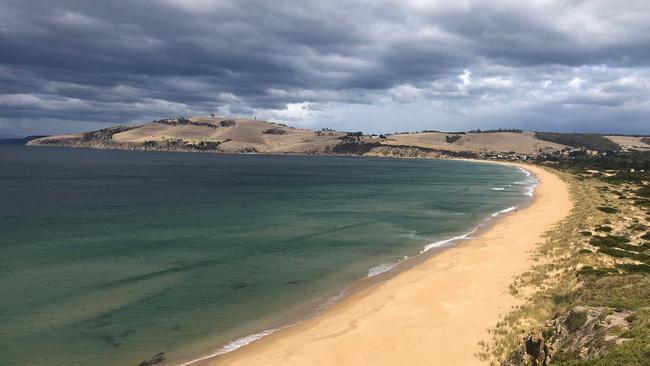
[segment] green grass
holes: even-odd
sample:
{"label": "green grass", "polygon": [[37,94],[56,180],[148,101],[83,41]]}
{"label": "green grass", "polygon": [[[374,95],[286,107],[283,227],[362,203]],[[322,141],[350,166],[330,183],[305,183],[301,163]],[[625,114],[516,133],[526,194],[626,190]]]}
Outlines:
{"label": "green grass", "polygon": [[607,307],[634,310],[646,307],[650,307],[650,277],[645,273],[625,274],[623,275],[608,273],[602,276],[593,276],[585,279],[583,286],[577,292],[575,297],[577,304],[587,306]]}

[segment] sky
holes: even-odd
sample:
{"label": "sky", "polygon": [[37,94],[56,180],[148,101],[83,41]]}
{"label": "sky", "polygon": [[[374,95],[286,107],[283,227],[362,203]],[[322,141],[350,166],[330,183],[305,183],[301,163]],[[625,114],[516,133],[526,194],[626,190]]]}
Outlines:
{"label": "sky", "polygon": [[650,3],[646,0],[526,0],[453,0],[345,1],[227,0],[0,0],[0,135],[49,134],[93,130],[116,124],[131,124],[171,117],[215,114],[272,120],[310,129],[327,128],[378,133],[399,131],[516,128],[530,130],[633,133],[650,134]]}

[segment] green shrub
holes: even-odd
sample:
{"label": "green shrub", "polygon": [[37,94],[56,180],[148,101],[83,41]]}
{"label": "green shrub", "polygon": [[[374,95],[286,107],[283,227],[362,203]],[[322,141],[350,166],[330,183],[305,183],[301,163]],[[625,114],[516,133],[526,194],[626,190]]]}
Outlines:
{"label": "green shrub", "polygon": [[284,130],[279,128],[272,128],[267,130],[266,129],[263,133],[263,134],[280,135],[284,135],[288,133]]}
{"label": "green shrub", "polygon": [[650,199],[650,187],[643,187],[639,189],[638,189],[636,193],[638,196],[645,197],[649,197]]}
{"label": "green shrub", "polygon": [[650,256],[644,253],[640,253],[632,251],[625,250],[613,247],[599,247],[599,252],[618,258],[627,258],[639,261],[650,261]]}
{"label": "green shrub", "polygon": [[567,317],[564,323],[568,330],[572,333],[576,331],[582,327],[586,323],[587,319],[587,314],[584,312],[572,310]]}
{"label": "green shrub", "polygon": [[602,226],[595,228],[595,231],[600,232],[611,232],[613,230],[612,227],[606,226]]}
{"label": "green shrub", "polygon": [[596,277],[608,275],[613,274],[619,274],[618,270],[614,268],[594,268],[590,266],[583,266],[577,273],[578,276],[596,276]]}
{"label": "green shrub", "polygon": [[628,273],[649,273],[650,275],[650,265],[646,264],[618,264],[616,267],[621,270]]}
{"label": "green shrub", "polygon": [[618,209],[612,207],[604,206],[600,206],[596,208],[603,212],[611,214],[620,212],[618,210]]}

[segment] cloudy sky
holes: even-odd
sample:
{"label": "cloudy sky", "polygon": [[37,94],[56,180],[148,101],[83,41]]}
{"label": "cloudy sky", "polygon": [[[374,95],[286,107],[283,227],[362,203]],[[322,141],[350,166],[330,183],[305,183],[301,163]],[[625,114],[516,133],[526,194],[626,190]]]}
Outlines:
{"label": "cloudy sky", "polygon": [[136,123],[164,117],[216,114],[258,117],[310,128],[326,127],[377,132],[430,129],[451,130],[478,128],[516,127],[533,130],[650,133],[650,3],[646,0],[604,1],[574,0],[487,0],[311,1],[223,0],[0,0],[0,135],[71,132],[101,128],[110,124]]}

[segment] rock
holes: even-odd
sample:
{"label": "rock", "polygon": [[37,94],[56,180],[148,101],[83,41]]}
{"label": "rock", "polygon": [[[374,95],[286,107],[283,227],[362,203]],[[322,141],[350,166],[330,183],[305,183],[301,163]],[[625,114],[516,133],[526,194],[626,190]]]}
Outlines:
{"label": "rock", "polygon": [[590,359],[598,357],[607,353],[612,345],[622,341],[619,337],[608,335],[608,330],[613,327],[620,327],[624,329],[629,327],[628,317],[632,315],[630,311],[615,311],[609,308],[588,307],[578,306],[573,308],[556,318],[550,321],[543,328],[533,330],[524,335],[519,345],[513,350],[509,356],[501,365],[506,366],[548,366],[553,358]]}
{"label": "rock", "polygon": [[160,363],[164,361],[165,361],[164,352],[160,352],[149,359],[141,362],[137,365],[140,366],[152,366]]}

